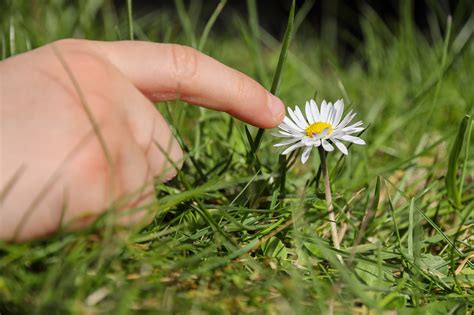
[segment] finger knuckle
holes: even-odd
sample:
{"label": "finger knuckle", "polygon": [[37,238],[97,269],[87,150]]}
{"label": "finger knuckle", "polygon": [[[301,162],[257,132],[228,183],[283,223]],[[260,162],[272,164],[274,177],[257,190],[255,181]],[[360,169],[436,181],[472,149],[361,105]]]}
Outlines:
{"label": "finger knuckle", "polygon": [[171,44],[170,48],[172,57],[172,74],[178,83],[179,84],[185,84],[191,81],[195,77],[197,70],[198,55],[198,51],[190,47],[176,44]]}
{"label": "finger knuckle", "polygon": [[86,53],[78,52],[80,53],[71,52],[66,56],[65,65],[61,65],[64,69],[66,66],[68,71],[64,72],[61,78],[65,79],[65,85],[70,92],[80,109],[87,115],[91,114],[95,120],[103,120],[110,116],[110,113],[117,109],[115,92],[115,83],[114,74],[111,70],[108,64],[103,61],[101,57]]}
{"label": "finger knuckle", "polygon": [[110,72],[108,68],[108,64],[103,60],[103,58],[95,54],[86,52],[71,52],[67,57],[72,61],[67,64],[74,72],[72,73],[80,76],[84,76],[87,80],[89,82],[102,85],[110,82],[112,78]]}
{"label": "finger knuckle", "polygon": [[236,79],[236,95],[237,99],[241,100],[246,99],[249,92],[250,92],[251,88],[250,84],[248,80],[244,75],[239,73]]}
{"label": "finger knuckle", "polygon": [[86,81],[103,84],[108,82],[111,77],[111,66],[94,48],[89,41],[74,39],[62,39],[52,43],[51,45],[55,51],[55,54],[58,58],[63,68],[69,68],[71,71],[73,76],[84,77]]}
{"label": "finger knuckle", "polygon": [[182,167],[183,161],[183,152],[179,145],[176,145],[173,149],[171,153],[171,158],[174,162],[178,169]]}
{"label": "finger knuckle", "polygon": [[51,45],[53,45],[59,48],[64,49],[76,49],[84,46],[85,40],[68,38],[66,39],[62,39],[54,41]]}
{"label": "finger knuckle", "polygon": [[162,180],[170,179],[175,176],[180,168],[182,167],[184,154],[180,146],[174,137],[170,136],[167,141],[159,140],[155,141],[148,151],[147,155],[152,167],[152,171],[155,176]]}
{"label": "finger knuckle", "polygon": [[87,126],[98,128],[98,131],[111,129],[122,120],[122,114],[120,110],[116,105],[113,100],[106,95],[102,94],[101,91],[91,91],[84,100],[78,100],[79,103],[85,102],[76,108],[81,111],[84,122]]}

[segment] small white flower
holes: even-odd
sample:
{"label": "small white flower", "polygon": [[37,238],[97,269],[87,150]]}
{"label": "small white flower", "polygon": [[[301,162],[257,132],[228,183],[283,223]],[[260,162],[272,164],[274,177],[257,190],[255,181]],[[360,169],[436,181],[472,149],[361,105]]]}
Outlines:
{"label": "small white flower", "polygon": [[289,117],[285,117],[283,122],[279,126],[278,133],[273,133],[274,136],[287,139],[284,141],[274,145],[275,147],[291,145],[280,154],[287,155],[298,148],[305,147],[301,157],[302,164],[306,162],[313,147],[318,147],[322,145],[325,151],[334,151],[334,144],[343,154],[347,155],[348,151],[346,147],[341,141],[347,141],[355,144],[364,145],[365,141],[358,137],[351,135],[364,130],[362,120],[350,125],[349,124],[356,114],[351,111],[341,120],[344,109],[344,104],[342,99],[337,101],[334,105],[323,100],[320,110],[314,100],[306,101],[305,108],[306,119],[298,106],[293,110],[288,106],[288,111]]}

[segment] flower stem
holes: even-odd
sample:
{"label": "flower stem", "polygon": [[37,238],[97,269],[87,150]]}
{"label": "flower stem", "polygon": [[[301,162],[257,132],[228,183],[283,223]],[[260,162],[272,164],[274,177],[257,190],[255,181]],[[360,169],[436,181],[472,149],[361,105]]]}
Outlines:
{"label": "flower stem", "polygon": [[[337,228],[337,226],[333,207],[331,190],[326,157],[326,153],[323,147],[319,146],[318,148],[320,156],[322,173],[324,181],[325,195],[329,219],[331,230],[333,244],[336,249],[340,250],[339,234]],[[342,257],[339,255],[337,255],[338,259],[342,262]]]}

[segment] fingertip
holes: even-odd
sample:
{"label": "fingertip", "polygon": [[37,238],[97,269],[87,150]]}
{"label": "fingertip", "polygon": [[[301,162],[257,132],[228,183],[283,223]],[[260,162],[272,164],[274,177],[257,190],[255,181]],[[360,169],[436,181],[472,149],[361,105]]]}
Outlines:
{"label": "fingertip", "polygon": [[271,115],[271,118],[272,122],[270,128],[271,128],[275,127],[281,123],[284,118],[285,114],[285,106],[283,102],[277,97],[269,92],[267,92],[267,106]]}
{"label": "fingertip", "polygon": [[177,140],[172,135],[167,125],[162,125],[158,122],[154,122],[158,125],[155,128],[155,133],[151,144],[147,150],[147,156],[149,164],[151,167],[152,175],[161,182],[167,182],[176,176],[183,163],[183,152]]}
{"label": "fingertip", "polygon": [[169,147],[165,158],[166,158],[165,162],[163,163],[161,171],[159,175],[158,179],[163,182],[167,182],[174,178],[182,167],[184,162],[183,155],[184,157],[183,151],[180,146],[177,140],[174,138],[171,140],[173,144]]}

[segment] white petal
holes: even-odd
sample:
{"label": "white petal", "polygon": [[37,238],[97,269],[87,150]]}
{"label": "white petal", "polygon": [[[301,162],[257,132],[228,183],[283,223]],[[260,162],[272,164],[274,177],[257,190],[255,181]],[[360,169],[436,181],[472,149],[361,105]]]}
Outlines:
{"label": "white petal", "polygon": [[305,123],[302,120],[301,122],[298,116],[297,117],[296,110],[297,106],[296,105],[295,110],[292,110],[289,106],[288,108],[288,112],[291,118],[295,123],[297,126],[303,130],[307,127]]}
{"label": "white petal", "polygon": [[332,139],[333,142],[340,151],[345,155],[349,154],[348,153],[348,151],[345,145],[341,142],[335,139]]}
{"label": "white petal", "polygon": [[330,111],[328,119],[328,123],[329,123],[333,126],[334,126],[333,122],[336,114],[336,111],[334,107],[332,107],[331,111]]}
{"label": "white petal", "polygon": [[281,134],[276,132],[272,132],[271,135],[278,138],[285,138],[294,137],[290,134],[282,131],[279,131],[283,133]]}
{"label": "white petal", "polygon": [[279,132],[275,132],[271,133],[273,136],[282,138],[293,137],[298,137],[297,135],[287,132],[280,130],[277,131]]}
{"label": "white petal", "polygon": [[363,124],[363,122],[361,121],[359,121],[351,125],[347,126],[347,128],[356,127],[362,126]]}
{"label": "white petal", "polygon": [[322,140],[322,145],[324,149],[325,150],[329,152],[334,150],[334,147],[326,140]]}
{"label": "white petal", "polygon": [[350,117],[353,113],[353,110],[350,110],[346,115],[342,121],[337,125],[336,126],[336,127],[340,127],[344,122],[347,125],[348,122],[350,122]]}
{"label": "white petal", "polygon": [[345,117],[342,121],[342,122],[335,126],[336,128],[341,129],[347,126],[352,120],[356,114],[357,113],[353,113],[352,109]]}
{"label": "white petal", "polygon": [[295,113],[297,116],[299,120],[304,126],[304,128],[307,128],[309,124],[308,124],[301,111],[299,107],[297,106],[295,106]]}
{"label": "white petal", "polygon": [[332,134],[332,137],[340,137],[347,134],[351,134],[357,132],[359,132],[365,129],[364,127],[358,127],[362,125],[362,122],[360,121],[356,123],[346,127],[346,126],[350,121],[356,114],[357,113],[353,113],[352,115],[351,113],[351,117],[347,116],[346,117],[343,122],[341,122],[337,128],[336,128]]}
{"label": "white petal", "polygon": [[304,165],[305,164],[309,157],[310,153],[312,149],[312,147],[310,146],[308,147],[306,147],[303,152],[301,157],[301,161]]}
{"label": "white petal", "polygon": [[313,144],[312,138],[308,137],[305,137],[301,139],[302,144],[305,146],[312,146]]}
{"label": "white petal", "polygon": [[[330,123],[330,121],[332,114],[332,105],[331,103],[328,103],[328,110],[327,116],[324,121],[328,123]],[[331,104],[331,106],[329,106],[329,104]]]}
{"label": "white petal", "polygon": [[274,144],[274,147],[284,146],[287,145],[292,144],[296,142],[300,141],[300,139],[289,139],[291,140],[287,140],[276,144]]}
{"label": "white petal", "polygon": [[316,121],[315,120],[312,114],[311,107],[310,103],[307,101],[305,105],[305,110],[306,116],[308,120],[309,123],[312,124]]}
{"label": "white petal", "polygon": [[291,130],[288,126],[287,124],[283,123],[282,123],[277,127],[281,129],[282,129],[282,130],[287,132],[291,132]]}
{"label": "white petal", "polygon": [[333,122],[332,121],[333,126],[338,126],[336,125],[340,122],[344,109],[344,104],[342,99],[339,100],[335,102],[337,103],[334,104],[334,108],[336,112],[335,115]]}
{"label": "white petal", "polygon": [[290,128],[286,123],[282,123],[277,127],[281,129],[282,130],[278,130],[279,132],[284,133],[290,134],[293,136],[298,136],[300,137],[305,135],[305,132],[301,131],[298,131],[293,128]]}
{"label": "white petal", "polygon": [[316,122],[320,121],[320,113],[318,107],[316,103],[312,98],[310,101],[310,103],[311,109],[314,120]]}
{"label": "white petal", "polygon": [[283,121],[290,130],[297,133],[305,132],[303,131],[305,130],[299,127],[290,119],[286,116],[285,117]]}
{"label": "white petal", "polygon": [[360,127],[364,124],[363,123],[362,121],[359,121],[355,123],[347,126],[346,124],[346,126],[342,126],[342,125],[337,128],[339,128],[343,130],[343,131],[347,129],[351,129],[353,128]]}
{"label": "white petal", "polygon": [[329,131],[329,128],[324,128],[322,132],[317,134],[314,137],[313,135],[313,139],[321,139],[327,136]]}
{"label": "white petal", "polygon": [[343,128],[342,131],[345,134],[350,134],[362,131],[366,128],[360,127],[351,128],[349,127],[345,127],[347,128]]}
{"label": "white petal", "polygon": [[327,117],[328,111],[328,106],[326,101],[324,99],[321,104],[320,121],[321,121],[325,122]]}
{"label": "white petal", "polygon": [[340,138],[340,139],[351,142],[355,144],[364,145],[366,144],[365,141],[358,137],[353,136],[349,135],[344,135],[338,138]]}
{"label": "white petal", "polygon": [[310,140],[306,141],[305,144],[307,146],[315,147],[319,147],[321,144],[321,140],[319,139],[314,139],[310,138]]}
{"label": "white petal", "polygon": [[328,102],[327,113],[327,115],[324,121],[330,123],[331,123],[331,119],[333,110],[333,104],[330,102]]}
{"label": "white petal", "polygon": [[298,148],[303,146],[304,145],[300,142],[298,143],[297,143],[289,147],[281,153],[283,155],[287,155]]}
{"label": "white petal", "polygon": [[303,128],[300,125],[300,123],[293,110],[290,106],[289,108],[288,106],[287,111],[291,119],[298,127]]}

